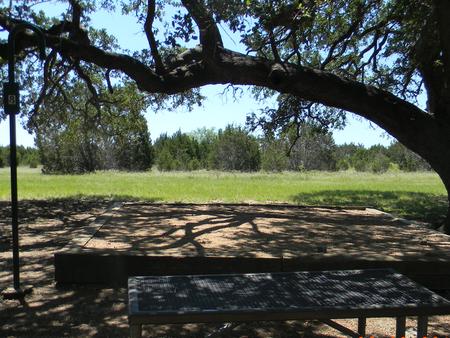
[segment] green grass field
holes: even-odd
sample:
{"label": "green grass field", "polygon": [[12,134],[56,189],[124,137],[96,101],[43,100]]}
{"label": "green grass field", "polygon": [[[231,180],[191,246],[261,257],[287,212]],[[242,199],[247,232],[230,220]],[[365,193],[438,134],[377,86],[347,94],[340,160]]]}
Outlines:
{"label": "green grass field", "polygon": [[[378,208],[408,218],[428,221],[437,224],[442,221],[446,210],[446,191],[438,176],[433,173],[414,173],[392,172],[381,174],[346,172],[264,173],[230,173],[202,171],[198,172],[171,172],[167,173],[155,172],[137,173],[115,172],[101,172],[83,175],[42,175],[38,169],[18,168],[19,199],[90,198],[104,198],[122,200],[145,200],[159,202],[222,202],[226,203],[247,202],[284,202],[305,205],[369,206]],[[10,197],[9,170],[3,167],[0,171],[0,199],[7,201]]]}

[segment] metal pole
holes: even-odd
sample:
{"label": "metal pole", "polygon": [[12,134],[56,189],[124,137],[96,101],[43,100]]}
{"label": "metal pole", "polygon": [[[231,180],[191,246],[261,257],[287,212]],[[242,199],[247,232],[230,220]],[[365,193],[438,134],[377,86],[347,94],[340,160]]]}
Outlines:
{"label": "metal pole", "polygon": [[45,60],[45,42],[43,33],[38,27],[28,23],[24,22],[16,25],[11,31],[8,37],[8,83],[5,83],[3,91],[5,112],[9,115],[10,121],[10,158],[11,192],[11,206],[12,228],[12,242],[13,264],[13,286],[16,294],[11,294],[12,297],[20,297],[24,295],[25,291],[21,289],[20,280],[19,242],[18,215],[17,160],[16,131],[16,116],[19,112],[19,87],[15,80],[15,39],[18,33],[29,29],[35,32],[38,40],[38,46],[40,53],[40,58]]}
{"label": "metal pole", "polygon": [[[13,286],[16,291],[20,291],[20,276],[19,247],[18,224],[18,209],[17,176],[17,159],[16,136],[16,115],[18,112],[9,112],[10,126],[10,168],[11,190],[11,205],[12,227],[12,237],[13,269]],[[17,33],[17,29],[11,32],[8,38],[8,81],[10,85],[15,85],[15,37]],[[17,97],[13,99],[11,96],[11,99],[7,98],[11,102],[20,99]],[[20,102],[14,102],[18,105]]]}
{"label": "metal pole", "polygon": [[19,249],[18,226],[18,214],[17,179],[17,171],[16,128],[16,121],[15,114],[10,114],[10,158],[11,192],[11,203],[12,225],[13,264],[13,284],[15,290],[20,290],[20,281],[19,258]]}

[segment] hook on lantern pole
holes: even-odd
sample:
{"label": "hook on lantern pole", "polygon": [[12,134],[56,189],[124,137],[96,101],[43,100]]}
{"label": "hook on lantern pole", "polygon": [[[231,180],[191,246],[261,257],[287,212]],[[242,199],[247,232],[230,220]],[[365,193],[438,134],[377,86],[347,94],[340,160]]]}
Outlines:
{"label": "hook on lantern pole", "polygon": [[16,38],[18,33],[30,30],[34,32],[37,39],[37,45],[39,49],[39,56],[41,60],[45,59],[45,40],[44,35],[40,28],[30,23],[20,22],[10,31],[8,39],[8,82],[3,84],[3,96],[5,113],[9,115],[10,125],[10,159],[11,181],[11,206],[12,228],[12,243],[13,265],[13,291],[4,293],[3,297],[18,298],[22,297],[32,289],[26,290],[21,288],[20,281],[19,256],[18,216],[17,179],[16,119],[16,116],[20,110],[19,84],[15,80],[15,60]]}
{"label": "hook on lantern pole", "polygon": [[18,33],[30,30],[34,32],[38,40],[39,56],[41,60],[45,60],[45,40],[44,35],[41,29],[35,25],[25,22],[21,22],[16,25],[11,31],[8,37],[8,77],[9,83],[15,83],[15,60],[16,38]]}

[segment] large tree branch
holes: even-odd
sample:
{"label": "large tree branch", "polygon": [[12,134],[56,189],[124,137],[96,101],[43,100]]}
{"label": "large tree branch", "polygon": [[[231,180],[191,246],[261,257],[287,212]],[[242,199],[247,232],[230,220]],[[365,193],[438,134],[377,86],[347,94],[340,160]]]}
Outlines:
{"label": "large tree branch", "polygon": [[69,0],[70,4],[72,8],[72,21],[70,27],[70,32],[69,36],[71,40],[79,42],[83,44],[90,44],[90,40],[89,40],[87,32],[83,30],[81,25],[82,7],[77,0]]}
{"label": "large tree branch", "polygon": [[[286,63],[282,65],[273,61],[218,48],[216,58],[206,63],[195,58],[180,58],[180,63],[169,72],[159,75],[150,67],[127,55],[107,52],[92,45],[85,46],[67,39],[47,34],[46,41],[49,47],[59,50],[65,55],[91,63],[103,68],[121,71],[134,80],[140,89],[149,93],[160,93],[173,94],[209,84],[226,84],[262,86],[284,93],[288,93],[303,99],[346,110],[367,118],[377,124],[421,155],[436,153],[427,151],[433,146],[433,141],[448,144],[449,140],[439,140],[435,129],[440,127],[434,117],[426,112],[386,91],[348,79],[342,78],[326,71],[317,70]],[[33,36],[24,35],[20,46],[32,46],[34,41]],[[198,47],[187,54],[193,55],[202,54],[202,48]],[[439,162],[428,157],[429,162]]]}
{"label": "large tree branch", "polygon": [[450,137],[449,133],[437,132],[449,127],[431,115],[414,105],[386,91],[353,80],[342,78],[331,73],[290,64],[278,65],[272,62],[230,52],[222,61],[222,83],[245,84],[267,87],[282,93],[288,93],[306,100],[349,111],[366,118],[378,125],[412,149],[434,164],[441,162],[441,155],[431,149],[437,145],[449,143]]}
{"label": "large tree branch", "polygon": [[95,63],[102,67],[108,67],[122,71],[135,80],[140,88],[148,92],[162,92],[171,94],[208,84],[221,84],[252,85],[268,87],[283,93],[289,93],[310,101],[318,102],[355,113],[376,123],[398,138],[403,139],[402,135],[421,135],[432,138],[433,135],[426,135],[424,124],[434,123],[432,117],[424,111],[386,91],[362,84],[356,81],[341,78],[328,72],[311,69],[290,64],[286,64],[282,67],[274,62],[222,49],[221,58],[212,70],[198,62],[180,66],[163,76],[159,76],[151,69],[132,58],[125,55],[107,53],[94,47],[80,49],[68,42],[63,44],[65,51],[86,61]]}
{"label": "large tree branch", "polygon": [[156,10],[155,0],[148,0],[147,14],[145,23],[144,24],[144,28],[149,45],[151,53],[153,57],[155,64],[156,73],[160,74],[164,73],[165,68],[160,55],[158,51],[158,47],[153,31],[153,24],[155,16]]}
{"label": "large tree branch", "polygon": [[213,59],[216,54],[216,49],[219,47],[223,47],[223,44],[219,30],[212,15],[208,11],[201,0],[182,0],[183,4],[190,14],[199,28],[200,34],[200,42],[203,47],[203,52],[209,59]]}
{"label": "large tree branch", "polygon": [[67,39],[62,39],[50,36],[47,36],[47,42],[48,46],[60,49],[64,55],[70,56],[91,63],[95,64],[105,69],[118,70],[124,73],[136,82],[139,88],[144,91],[151,92],[175,93],[195,87],[193,81],[192,70],[196,65],[192,65],[179,67],[163,76],[158,75],[154,70],[143,63],[130,56],[123,54],[107,52],[94,46],[82,46]]}
{"label": "large tree branch", "polygon": [[273,30],[270,30],[268,34],[269,34],[269,36],[270,44],[273,56],[276,62],[281,63],[281,58],[278,52],[276,40],[275,42],[275,36]]}
{"label": "large tree branch", "polygon": [[78,1],[76,0],[69,0],[69,2],[72,8],[72,21],[76,27],[80,27],[81,26],[81,22],[82,8]]}

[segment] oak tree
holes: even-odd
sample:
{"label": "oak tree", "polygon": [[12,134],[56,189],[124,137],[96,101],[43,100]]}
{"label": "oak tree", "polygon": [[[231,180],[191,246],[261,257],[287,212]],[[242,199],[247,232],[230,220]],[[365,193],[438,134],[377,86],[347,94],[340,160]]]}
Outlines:
{"label": "oak tree", "polygon": [[[44,65],[45,81],[36,78],[38,63],[25,60],[23,75],[30,91],[40,93],[28,102],[30,115],[37,114],[41,103],[60,89],[68,72],[76,73],[86,84],[95,99],[96,91],[85,71],[87,67],[103,75],[107,84],[123,77],[134,81],[140,90],[153,98],[156,105],[164,104],[169,95],[173,95],[171,104],[193,104],[202,99],[197,88],[210,84],[254,85],[254,94],[259,97],[279,95],[278,106],[253,119],[254,124],[267,128],[281,128],[287,124],[313,120],[325,128],[341,123],[345,112],[351,112],[369,120],[382,128],[427,161],[439,175],[448,191],[450,191],[450,83],[450,0],[227,0],[193,0],[67,1],[67,13],[60,18],[48,18],[33,5],[39,2],[26,0],[2,5],[0,9],[0,27],[9,32],[22,20],[39,25],[45,33],[48,55]],[[147,42],[140,52],[130,53],[115,47],[114,40],[107,33],[90,27],[90,15],[100,8],[135,15]],[[16,51],[20,59],[30,60],[29,55],[35,54],[36,37],[29,32],[19,36]],[[246,47],[245,53],[225,43],[224,35],[239,36],[240,43]],[[5,63],[7,54],[6,44],[1,43],[0,55]],[[426,106],[421,106],[417,100],[423,90],[426,97]],[[450,234],[450,208],[445,231]]]}

